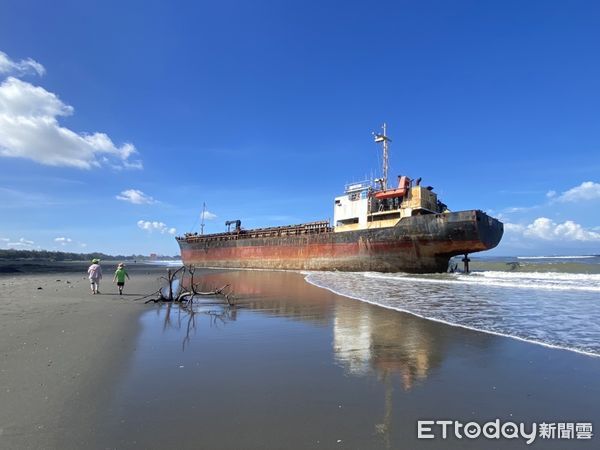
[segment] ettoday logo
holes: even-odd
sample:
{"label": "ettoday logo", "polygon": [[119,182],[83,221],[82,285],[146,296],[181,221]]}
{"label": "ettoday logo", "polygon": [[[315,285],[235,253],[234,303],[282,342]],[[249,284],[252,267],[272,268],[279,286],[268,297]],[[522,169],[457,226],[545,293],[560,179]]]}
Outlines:
{"label": "ettoday logo", "polygon": [[451,435],[458,439],[475,439],[479,438],[494,439],[522,439],[530,446],[537,438],[546,439],[593,439],[592,422],[568,423],[564,422],[558,423],[549,423],[543,422],[539,424],[534,422],[530,424],[510,422],[502,423],[499,418],[482,424],[473,421],[465,423],[454,420],[418,420],[417,425],[417,439],[446,439]]}

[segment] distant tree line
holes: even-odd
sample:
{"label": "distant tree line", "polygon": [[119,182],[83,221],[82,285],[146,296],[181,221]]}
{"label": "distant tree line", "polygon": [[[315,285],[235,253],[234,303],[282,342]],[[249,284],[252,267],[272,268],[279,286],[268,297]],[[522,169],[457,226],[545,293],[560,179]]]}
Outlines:
{"label": "distant tree line", "polygon": [[97,258],[101,260],[148,260],[152,259],[167,260],[180,259],[179,255],[173,256],[168,256],[158,255],[152,258],[146,255],[110,255],[98,252],[86,253],[80,253],[40,250],[30,250],[0,249],[0,259],[9,260],[22,260],[27,259],[57,261],[88,261]]}

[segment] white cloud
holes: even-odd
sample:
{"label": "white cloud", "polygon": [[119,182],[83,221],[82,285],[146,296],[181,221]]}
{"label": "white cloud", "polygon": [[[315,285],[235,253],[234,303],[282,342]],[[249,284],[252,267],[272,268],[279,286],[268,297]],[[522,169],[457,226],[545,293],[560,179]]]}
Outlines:
{"label": "white cloud", "polygon": [[11,73],[20,75],[31,74],[36,74],[40,76],[45,75],[45,68],[38,62],[30,58],[22,60],[17,62],[10,59],[6,53],[0,51],[0,74],[6,74]]}
{"label": "white cloud", "polygon": [[565,221],[564,223],[558,224],[554,230],[554,234],[562,238],[566,238],[571,240],[586,241],[600,241],[600,233],[595,232],[584,229],[581,225],[576,223],[572,221]]}
{"label": "white cloud", "polygon": [[14,242],[8,242],[6,245],[9,247],[29,247],[33,246],[34,242],[34,241],[27,240],[24,238],[20,238],[18,241]]}
{"label": "white cloud", "polygon": [[170,229],[165,223],[156,221],[148,221],[140,220],[136,223],[140,229],[145,230],[150,232],[157,231],[163,234],[167,233],[172,235],[176,235],[176,229],[171,227]]}
{"label": "white cloud", "polygon": [[542,204],[525,207],[508,207],[503,209],[502,213],[510,215],[511,214],[516,214],[529,212],[542,208],[548,208],[549,205],[553,205],[553,207],[557,207],[559,203],[573,203],[600,199],[600,183],[596,183],[591,181],[586,181],[577,186],[565,191],[560,194],[553,190],[546,192],[545,196],[548,200]]}
{"label": "white cloud", "polygon": [[569,220],[558,224],[550,219],[545,217],[541,217],[536,219],[531,223],[527,225],[505,223],[504,226],[507,233],[518,234],[528,238],[552,241],[576,241],[593,242],[600,241],[600,233],[590,230],[585,229],[581,225]]}
{"label": "white cloud", "polygon": [[[59,125],[58,118],[73,114],[74,108],[60,100],[57,95],[42,88],[10,76],[0,84],[0,156],[30,159],[43,165],[73,167],[81,169],[90,169],[96,167],[107,166],[118,169],[129,168],[142,169],[141,161],[131,159],[137,152],[133,144],[127,143],[120,146],[115,145],[108,135],[99,132],[89,133],[79,133]],[[43,67],[31,59],[16,63],[10,60],[4,53],[0,53],[0,73],[16,72],[21,73],[28,68],[43,74]]]}
{"label": "white cloud", "polygon": [[213,220],[217,218],[217,215],[211,212],[206,210],[207,211],[203,211],[200,215],[200,218],[206,220]]}
{"label": "white cloud", "polygon": [[133,204],[151,204],[156,202],[152,197],[147,195],[141,191],[136,189],[128,189],[130,190],[125,190],[115,197],[120,200],[129,202]]}
{"label": "white cloud", "polygon": [[0,238],[0,240],[5,242],[9,242],[11,240],[8,238]]}
{"label": "white cloud", "polygon": [[580,185],[566,191],[561,194],[558,198],[559,201],[564,202],[571,202],[586,201],[591,200],[600,199],[600,183],[596,183],[591,181],[586,181]]}
{"label": "white cloud", "polygon": [[65,245],[72,242],[72,240],[71,238],[63,237],[58,237],[53,240],[57,243],[59,243],[64,246]]}

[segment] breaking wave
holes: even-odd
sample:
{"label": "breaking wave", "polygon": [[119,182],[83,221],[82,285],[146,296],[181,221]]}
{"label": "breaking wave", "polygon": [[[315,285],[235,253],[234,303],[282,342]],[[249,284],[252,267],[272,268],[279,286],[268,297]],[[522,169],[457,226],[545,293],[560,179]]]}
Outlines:
{"label": "breaking wave", "polygon": [[412,281],[419,283],[458,284],[504,287],[519,289],[531,289],[552,290],[600,292],[600,274],[579,274],[544,272],[532,272],[528,273],[518,272],[486,271],[488,272],[473,272],[467,275],[461,274],[452,274],[432,276],[429,278],[425,276],[412,276],[405,274],[364,273],[365,277],[381,279]]}
{"label": "breaking wave", "polygon": [[584,259],[597,258],[597,256],[593,255],[584,255],[580,256],[518,256],[517,259],[521,259],[525,260],[532,259]]}
{"label": "breaking wave", "polygon": [[154,260],[152,261],[145,261],[145,263],[155,265],[170,267],[179,267],[183,265],[183,262],[180,260]]}

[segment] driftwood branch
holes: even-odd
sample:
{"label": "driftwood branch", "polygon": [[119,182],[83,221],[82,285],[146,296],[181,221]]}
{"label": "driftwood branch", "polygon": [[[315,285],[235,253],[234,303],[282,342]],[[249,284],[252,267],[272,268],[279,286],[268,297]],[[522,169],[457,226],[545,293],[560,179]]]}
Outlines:
{"label": "driftwood branch", "polygon": [[221,288],[206,292],[199,292],[194,290],[196,296],[197,295],[202,295],[206,296],[211,295],[218,295],[223,293],[225,289],[229,287],[231,285],[227,284],[221,287]]}
{"label": "driftwood branch", "polygon": [[[136,300],[143,299],[158,294],[158,297],[149,299],[144,303],[156,302],[177,302],[183,304],[192,304],[195,296],[207,296],[222,295],[230,306],[234,304],[234,299],[233,294],[230,290],[230,284],[226,284],[219,288],[209,291],[199,291],[199,283],[195,285],[194,280],[195,267],[191,265],[187,267],[183,266],[172,273],[171,269],[167,269],[167,276],[159,277],[159,280],[163,280],[167,282],[167,286],[153,293]],[[183,291],[179,285],[177,291],[174,288],[174,284],[177,279],[177,274],[183,271],[183,275],[187,271],[190,275],[190,290]]]}

